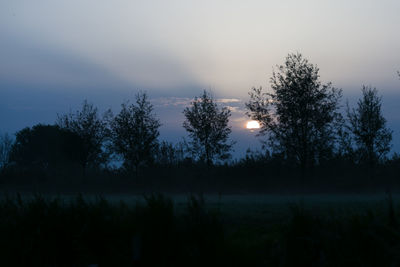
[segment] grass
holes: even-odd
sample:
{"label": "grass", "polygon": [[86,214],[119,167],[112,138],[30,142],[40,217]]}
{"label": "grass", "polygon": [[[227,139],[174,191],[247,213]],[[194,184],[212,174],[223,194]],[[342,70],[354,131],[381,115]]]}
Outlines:
{"label": "grass", "polygon": [[398,252],[400,248],[399,206],[399,196],[395,195],[391,199],[384,195],[357,196],[353,195],[273,196],[248,196],[190,195],[166,196],[158,193],[145,196],[114,196],[100,197],[79,195],[58,197],[41,195],[25,196],[4,196],[0,201],[0,265],[5,266],[87,266],[92,263],[102,266],[292,266],[400,266]]}

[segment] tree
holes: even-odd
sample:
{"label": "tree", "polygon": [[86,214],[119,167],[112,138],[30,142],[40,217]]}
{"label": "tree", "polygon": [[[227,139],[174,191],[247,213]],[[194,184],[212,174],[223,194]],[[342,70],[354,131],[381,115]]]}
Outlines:
{"label": "tree", "polygon": [[13,144],[13,141],[10,136],[7,133],[0,136],[0,170],[6,167],[9,162],[11,149]]}
{"label": "tree", "polygon": [[287,55],[284,65],[277,66],[278,70],[274,71],[270,80],[272,92],[268,93],[263,92],[262,88],[252,88],[250,94],[250,101],[246,103],[247,115],[260,123],[261,127],[260,135],[268,137],[265,143],[274,153],[281,154],[287,160],[299,165],[304,176],[308,168],[331,156],[334,147],[337,124],[341,113],[337,113],[341,96],[341,90],[332,87],[331,83],[321,84],[318,66],[309,63],[300,53]]}
{"label": "tree", "polygon": [[184,146],[185,145],[180,142],[176,144],[175,145],[166,141],[162,141],[158,146],[158,147],[155,160],[159,165],[164,166],[175,166],[183,162],[185,158],[185,153]]}
{"label": "tree", "polygon": [[378,96],[378,92],[376,88],[374,88],[363,86],[362,91],[362,97],[357,104],[357,108],[350,109],[349,105],[347,105],[347,116],[349,125],[347,127],[351,138],[355,146],[355,155],[358,155],[360,161],[366,163],[371,167],[372,167],[380,160],[385,157],[390,150],[392,137],[392,131],[386,127],[386,120],[383,116],[381,111],[382,97]]}
{"label": "tree", "polygon": [[152,163],[154,159],[154,154],[157,148],[160,123],[153,112],[153,107],[148,100],[146,93],[138,93],[136,96],[136,101],[133,105],[128,102],[122,104],[122,108],[120,112],[114,119],[111,124],[112,132],[112,146],[114,151],[118,154],[122,156],[124,167],[128,169],[134,168],[137,173],[140,166]]}
{"label": "tree", "polygon": [[227,107],[219,108],[209,93],[208,94],[205,90],[200,97],[196,97],[191,103],[190,107],[185,108],[183,112],[186,118],[183,124],[183,126],[188,133],[191,140],[189,144],[192,153],[197,156],[200,160],[205,162],[210,165],[217,159],[223,160],[230,157],[230,151],[232,148],[233,142],[228,142],[231,129],[228,124],[231,113]]}
{"label": "tree", "polygon": [[58,117],[57,124],[60,128],[69,130],[75,133],[83,139],[82,146],[83,154],[81,158],[81,164],[84,172],[89,165],[97,167],[102,163],[106,162],[107,156],[104,145],[110,134],[109,125],[109,121],[112,116],[111,110],[106,111],[100,119],[97,108],[87,102],[87,100],[84,100],[81,110],[74,113],[70,112],[70,113]]}
{"label": "tree", "polygon": [[19,168],[36,168],[44,170],[52,169],[69,163],[78,162],[82,156],[83,152],[81,149],[83,140],[79,136],[72,132],[53,125],[44,125],[38,124],[31,128],[27,127],[16,133],[16,139],[11,149],[10,156],[10,161],[14,162]]}

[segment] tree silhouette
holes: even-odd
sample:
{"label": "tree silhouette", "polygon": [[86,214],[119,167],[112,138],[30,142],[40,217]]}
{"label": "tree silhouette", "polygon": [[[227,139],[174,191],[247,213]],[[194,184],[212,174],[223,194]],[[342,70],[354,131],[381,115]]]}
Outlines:
{"label": "tree silhouette", "polygon": [[156,160],[157,164],[158,164],[162,166],[175,166],[184,161],[185,157],[185,153],[184,144],[180,142],[181,143],[174,144],[164,141],[158,145],[155,161]]}
{"label": "tree silhouette", "polygon": [[55,125],[44,125],[38,124],[31,128],[27,127],[16,133],[16,139],[12,147],[10,154],[10,160],[22,168],[37,168],[45,170],[51,169],[69,162],[79,162],[83,154],[82,147],[83,140],[73,132],[63,129]]}
{"label": "tree silhouette", "polygon": [[7,133],[0,136],[0,170],[6,167],[9,162],[11,149],[13,144],[13,140]]}
{"label": "tree silhouette", "polygon": [[371,167],[372,167],[390,151],[391,145],[390,145],[392,138],[392,131],[386,127],[386,120],[383,116],[381,111],[382,99],[378,94],[377,88],[363,86],[362,91],[362,97],[357,104],[357,108],[350,109],[349,105],[347,105],[347,116],[349,124],[346,128],[349,130],[350,136],[355,146],[354,151],[360,161],[366,163]]}
{"label": "tree silhouette", "polygon": [[266,145],[275,153],[282,154],[285,159],[300,164],[303,177],[307,170],[315,164],[331,155],[334,146],[336,131],[336,123],[340,117],[338,111],[338,104],[341,97],[341,90],[332,87],[331,83],[321,84],[318,67],[308,62],[300,53],[287,55],[284,65],[277,66],[278,70],[274,71],[270,80],[272,93],[264,93],[262,88],[252,88],[249,94],[251,99],[246,105],[249,117],[260,122],[261,126],[260,134],[267,137]]}
{"label": "tree silhouette", "polygon": [[71,113],[60,116],[59,115],[56,123],[60,128],[68,130],[77,134],[83,140],[82,145],[83,145],[82,149],[83,153],[81,158],[81,162],[84,172],[89,165],[96,167],[103,163],[105,163],[107,159],[107,155],[104,148],[104,144],[109,137],[110,136],[109,121],[112,115],[110,110],[106,111],[101,118],[96,107],[84,100],[81,110],[74,113]]}
{"label": "tree silhouette", "polygon": [[197,156],[200,160],[205,162],[210,166],[216,158],[223,160],[229,158],[233,142],[228,142],[231,129],[228,124],[231,113],[227,107],[219,108],[209,93],[208,94],[205,90],[200,97],[196,97],[191,103],[190,107],[185,108],[183,112],[186,118],[183,124],[183,126],[189,134],[191,140],[189,144],[192,153]]}
{"label": "tree silhouette", "polygon": [[153,112],[153,107],[148,100],[146,93],[137,93],[135,104],[129,104],[129,102],[123,103],[121,111],[113,120],[111,124],[112,132],[112,145],[113,149],[117,154],[121,155],[124,161],[123,164],[126,169],[130,169],[134,168],[137,173],[140,166],[152,163],[154,159],[154,154],[157,148],[160,123]]}

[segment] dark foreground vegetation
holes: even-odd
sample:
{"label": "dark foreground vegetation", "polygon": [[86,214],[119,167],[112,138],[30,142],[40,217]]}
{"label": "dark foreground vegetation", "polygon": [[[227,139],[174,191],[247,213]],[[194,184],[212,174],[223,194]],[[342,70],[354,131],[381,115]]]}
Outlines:
{"label": "dark foreground vegetation", "polygon": [[149,195],[135,204],[110,202],[100,197],[90,201],[79,195],[75,199],[61,198],[46,198],[42,196],[25,197],[17,196],[3,197],[0,203],[0,257],[2,266],[88,266],[93,263],[99,266],[399,266],[400,226],[398,222],[399,211],[389,196],[382,209],[369,209],[353,213],[331,210],[327,212],[316,212],[300,204],[290,206],[286,215],[280,218],[273,215],[257,216],[257,220],[242,220],[247,215],[245,210],[235,209],[232,216],[226,216],[221,205],[209,206],[201,196],[190,196],[185,204],[177,205],[170,199],[162,195]]}
{"label": "dark foreground vegetation", "polygon": [[79,168],[63,168],[46,170],[38,169],[19,169],[9,168],[0,174],[0,189],[4,192],[37,192],[59,194],[83,192],[98,194],[138,194],[155,192],[176,193],[186,193],[243,194],[266,193],[291,194],[302,193],[358,193],[363,194],[389,192],[396,193],[400,192],[400,160],[395,158],[381,165],[375,167],[373,172],[366,166],[343,162],[337,162],[316,167],[312,169],[306,178],[302,177],[298,168],[273,159],[267,160],[255,159],[250,157],[233,165],[225,165],[208,167],[203,165],[190,163],[171,166],[155,166],[144,168],[137,174],[120,170],[88,170],[84,175]]}

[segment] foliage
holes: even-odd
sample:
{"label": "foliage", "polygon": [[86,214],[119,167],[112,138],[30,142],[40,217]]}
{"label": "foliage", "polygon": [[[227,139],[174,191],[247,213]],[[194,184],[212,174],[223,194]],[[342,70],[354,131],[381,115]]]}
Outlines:
{"label": "foliage", "polygon": [[278,66],[278,70],[273,72],[271,83],[272,93],[264,93],[262,88],[253,88],[249,94],[251,99],[246,105],[249,117],[260,122],[261,126],[261,135],[267,136],[267,145],[276,153],[283,153],[285,159],[299,163],[303,170],[331,156],[336,140],[337,122],[341,115],[337,112],[339,100],[341,96],[341,90],[332,87],[330,83],[324,84],[320,83],[319,68],[311,63],[300,54],[288,54],[284,65]]}
{"label": "foliage", "polygon": [[299,204],[292,205],[288,208],[281,207],[278,212],[270,209],[271,205],[262,206],[263,216],[257,211],[257,221],[248,211],[236,206],[231,217],[220,213],[211,212],[202,197],[190,196],[187,203],[181,209],[169,198],[159,194],[151,194],[134,205],[124,202],[114,203],[101,196],[91,200],[81,195],[71,199],[53,198],[36,195],[32,197],[16,195],[15,197],[3,196],[0,201],[0,257],[2,266],[87,266],[94,264],[101,266],[398,266],[400,262],[398,251],[400,244],[400,229],[398,225],[391,223],[391,216],[398,217],[398,210],[389,213],[380,209],[371,209],[364,211],[355,211],[336,209],[325,213],[312,207]]}
{"label": "foliage", "polygon": [[15,162],[20,168],[35,167],[45,170],[51,168],[71,162],[79,162],[84,154],[84,151],[81,150],[83,141],[79,136],[72,132],[62,129],[54,125],[44,125],[38,124],[31,128],[27,127],[16,133],[16,140],[12,147],[10,155],[10,161]]}
{"label": "foliage", "polygon": [[350,109],[349,104],[347,107],[347,115],[348,121],[347,130],[349,131],[354,147],[350,146],[350,152],[354,152],[354,157],[360,161],[373,165],[380,160],[385,157],[390,150],[392,137],[392,131],[386,127],[386,119],[383,117],[381,109],[382,102],[382,98],[378,96],[378,91],[374,88],[363,86],[362,91],[363,97],[357,102],[357,108]]}
{"label": "foliage", "polygon": [[112,145],[113,151],[122,156],[124,162],[123,164],[126,169],[131,169],[134,167],[137,172],[139,166],[151,164],[154,160],[154,154],[157,149],[160,123],[153,112],[153,106],[148,100],[146,93],[138,93],[136,96],[136,101],[133,105],[128,102],[122,104],[122,108],[118,115],[113,120],[111,123],[112,135]]}
{"label": "foliage", "polygon": [[157,151],[155,154],[155,162],[160,165],[163,166],[175,166],[184,161],[186,152],[184,143],[180,142],[176,144],[171,143],[164,141],[162,141],[158,146]]}
{"label": "foliage", "polygon": [[229,142],[229,136],[231,132],[231,128],[228,124],[231,113],[227,107],[219,108],[210,94],[205,91],[200,97],[195,97],[194,101],[191,102],[191,106],[184,109],[183,113],[184,113],[186,119],[183,124],[183,126],[188,133],[191,140],[189,145],[192,152],[195,155],[202,161],[210,165],[217,159],[223,160],[230,157],[229,153],[234,142]]}
{"label": "foliage", "polygon": [[12,148],[13,142],[12,138],[6,133],[7,134],[0,135],[0,170],[4,168],[8,165],[10,158],[10,153]]}
{"label": "foliage", "polygon": [[[160,194],[154,194],[144,197],[144,201],[139,202],[135,205],[129,205],[123,202],[115,204],[102,197],[98,197],[91,201],[79,195],[74,199],[49,198],[39,195],[22,198],[19,194],[15,198],[5,197],[0,200],[0,233],[3,237],[0,241],[0,248],[1,264],[5,266],[87,266],[91,264],[103,266],[177,266],[204,266],[199,264],[209,263],[214,266],[213,261],[224,256],[216,254],[214,241],[218,239],[217,245],[222,240],[220,236],[207,239],[222,228],[218,222],[214,224],[204,224],[203,222],[210,221],[208,212],[200,213],[195,210],[200,207],[191,207],[189,212],[182,214],[176,214],[172,200]],[[189,253],[196,252],[196,256]]]}
{"label": "foliage", "polygon": [[400,229],[396,226],[390,225],[389,214],[380,214],[373,210],[369,210],[364,214],[340,214],[328,216],[323,216],[310,212],[303,207],[298,205],[292,207],[292,217],[284,229],[280,246],[273,256],[276,260],[276,265],[285,266],[389,266],[399,265],[400,261],[397,252],[397,247],[400,243]]}
{"label": "foliage", "polygon": [[60,128],[68,130],[75,133],[83,140],[82,145],[82,149],[83,153],[81,157],[81,164],[84,169],[89,165],[97,167],[101,164],[106,162],[108,158],[104,148],[104,145],[110,135],[110,131],[108,123],[112,115],[111,110],[106,111],[100,119],[97,108],[85,100],[82,105],[82,109],[73,113],[66,114],[58,117],[57,124]]}

